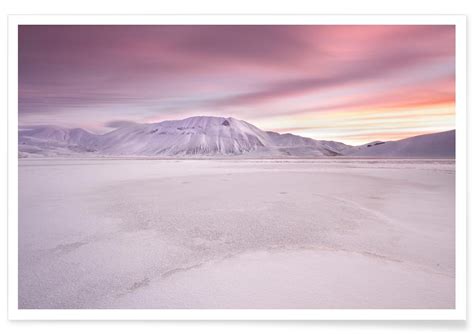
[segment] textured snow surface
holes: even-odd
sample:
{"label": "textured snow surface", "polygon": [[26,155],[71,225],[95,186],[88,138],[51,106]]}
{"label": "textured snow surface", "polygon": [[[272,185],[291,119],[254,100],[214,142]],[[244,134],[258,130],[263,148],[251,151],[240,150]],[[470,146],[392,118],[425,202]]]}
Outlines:
{"label": "textured snow surface", "polygon": [[206,160],[20,159],[19,178],[19,308],[454,308],[454,244],[455,212],[454,189],[455,173],[453,160],[371,160],[349,159],[315,160]]}

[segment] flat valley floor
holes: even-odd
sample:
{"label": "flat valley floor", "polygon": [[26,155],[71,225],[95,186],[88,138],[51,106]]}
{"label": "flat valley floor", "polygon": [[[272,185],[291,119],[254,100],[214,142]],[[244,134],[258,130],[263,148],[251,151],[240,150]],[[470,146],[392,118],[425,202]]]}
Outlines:
{"label": "flat valley floor", "polygon": [[142,159],[50,159],[19,159],[19,307],[29,309],[112,308],[359,308],[455,308],[455,160],[393,160],[331,159],[309,160],[164,160]]}

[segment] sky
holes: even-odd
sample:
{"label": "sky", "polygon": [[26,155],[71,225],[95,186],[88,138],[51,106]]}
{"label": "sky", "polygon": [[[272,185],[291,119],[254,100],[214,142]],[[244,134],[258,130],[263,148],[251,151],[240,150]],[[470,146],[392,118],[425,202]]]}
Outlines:
{"label": "sky", "polygon": [[296,134],[316,139],[335,140],[350,144],[361,144],[376,140],[394,140],[422,134],[449,130],[455,128],[455,27],[447,25],[343,25],[243,26],[170,25],[136,26],[23,25],[19,27],[19,126],[52,124],[67,127],[81,127],[95,133],[104,133],[131,123],[149,123],[200,115],[232,117],[244,120],[266,130]]}

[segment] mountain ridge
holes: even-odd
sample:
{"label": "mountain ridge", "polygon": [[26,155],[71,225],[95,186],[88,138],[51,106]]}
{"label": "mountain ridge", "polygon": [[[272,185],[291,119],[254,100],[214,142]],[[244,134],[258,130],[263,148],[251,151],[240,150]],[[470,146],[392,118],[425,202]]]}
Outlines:
{"label": "mountain ridge", "polygon": [[[140,124],[136,123],[123,126],[101,135],[91,133],[80,128],[69,129],[56,126],[32,126],[19,128],[19,157],[76,155],[81,154],[104,156],[167,156],[171,157],[214,156],[285,157],[378,156],[402,156],[407,153],[409,157],[417,155],[425,156],[423,145],[430,146],[430,140],[423,139],[421,145],[419,139],[414,139],[413,145],[408,138],[397,141],[383,142],[376,141],[365,145],[353,146],[335,141],[318,140],[287,133],[282,134],[272,131],[264,131],[248,122],[230,117],[202,116],[195,116],[180,120],[168,120],[156,123]],[[451,135],[437,140],[435,144],[443,148],[438,156],[454,157],[454,129]],[[426,147],[431,156],[437,156],[436,147]],[[418,149],[410,149],[414,145]],[[381,146],[390,150],[380,149]]]}

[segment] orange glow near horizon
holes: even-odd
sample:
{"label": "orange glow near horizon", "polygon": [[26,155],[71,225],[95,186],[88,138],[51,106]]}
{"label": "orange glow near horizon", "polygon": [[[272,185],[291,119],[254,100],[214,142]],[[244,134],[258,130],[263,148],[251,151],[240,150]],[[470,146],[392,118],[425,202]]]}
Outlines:
{"label": "orange glow near horizon", "polygon": [[[410,109],[380,108],[347,111],[347,110],[313,113],[309,112],[304,114],[293,115],[289,118],[276,119],[269,122],[262,121],[262,128],[282,133],[290,133],[325,140],[337,140],[347,144],[356,145],[367,143],[376,140],[386,141],[403,139],[409,137],[424,134],[451,130],[455,128],[455,107],[454,103],[421,105]],[[299,126],[304,123],[304,127]]]}

